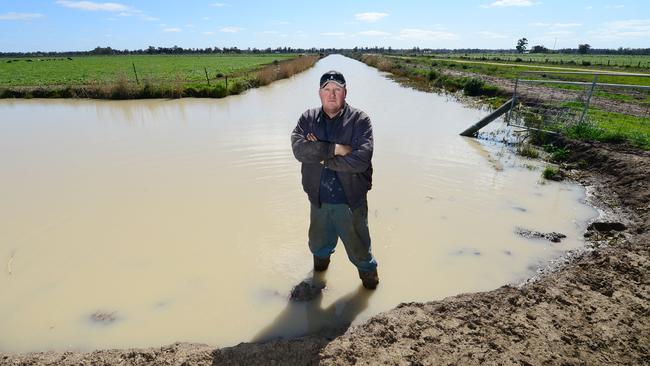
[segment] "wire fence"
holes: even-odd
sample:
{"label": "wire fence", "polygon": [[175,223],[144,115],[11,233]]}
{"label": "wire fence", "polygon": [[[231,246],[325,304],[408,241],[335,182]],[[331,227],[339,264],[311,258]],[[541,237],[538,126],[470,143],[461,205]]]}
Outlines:
{"label": "wire fence", "polygon": [[[527,71],[521,73],[515,84],[511,108],[506,118],[509,125],[522,128],[552,132],[564,131],[581,126],[588,126],[614,134],[633,135],[638,139],[650,141],[650,86],[634,83],[639,81],[646,84],[650,74],[613,73]],[[628,79],[632,83],[625,83]]]}

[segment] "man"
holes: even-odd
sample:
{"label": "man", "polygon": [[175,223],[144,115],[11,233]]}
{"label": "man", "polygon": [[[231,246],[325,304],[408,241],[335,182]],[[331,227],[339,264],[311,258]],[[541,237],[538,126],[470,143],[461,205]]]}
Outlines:
{"label": "man", "polygon": [[364,112],[352,107],[345,102],[347,93],[345,77],[338,71],[330,71],[321,76],[319,94],[322,106],[308,110],[302,114],[291,136],[292,147],[294,155],[302,164],[302,184],[311,204],[309,235],[309,247],[313,255],[315,271],[325,271],[328,267],[338,239],[341,238],[350,261],[357,267],[363,286],[369,289],[375,289],[378,283],[377,263],[371,252],[371,243],[367,219],[367,192],[371,189],[372,173],[373,134],[370,119]]}

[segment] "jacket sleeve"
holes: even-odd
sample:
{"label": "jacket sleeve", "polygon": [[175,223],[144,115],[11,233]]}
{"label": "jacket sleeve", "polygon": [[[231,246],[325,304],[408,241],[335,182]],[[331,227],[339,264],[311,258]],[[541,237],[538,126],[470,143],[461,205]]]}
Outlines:
{"label": "jacket sleeve", "polygon": [[369,117],[365,116],[358,120],[353,133],[352,152],[345,156],[335,156],[325,161],[325,166],[334,171],[350,173],[360,173],[364,172],[369,168],[373,152],[373,135],[371,123]]}
{"label": "jacket sleeve", "polygon": [[334,150],[335,144],[322,141],[310,141],[306,139],[306,135],[310,132],[308,128],[308,122],[304,113],[300,118],[297,125],[294,129],[291,135],[291,141],[293,153],[296,159],[303,163],[318,163],[334,156]]}

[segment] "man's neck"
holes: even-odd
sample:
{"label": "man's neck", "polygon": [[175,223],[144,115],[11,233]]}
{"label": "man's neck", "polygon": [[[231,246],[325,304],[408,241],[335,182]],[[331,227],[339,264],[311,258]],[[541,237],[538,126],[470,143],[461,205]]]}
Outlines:
{"label": "man's neck", "polygon": [[333,119],[337,117],[341,114],[345,107],[345,106],[338,110],[332,113],[331,113],[327,111],[323,108],[323,112],[327,115],[329,119]]}

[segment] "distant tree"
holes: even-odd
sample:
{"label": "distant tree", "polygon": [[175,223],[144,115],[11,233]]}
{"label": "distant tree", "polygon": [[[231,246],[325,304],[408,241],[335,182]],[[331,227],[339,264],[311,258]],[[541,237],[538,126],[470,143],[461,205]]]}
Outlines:
{"label": "distant tree", "polygon": [[88,53],[95,55],[109,55],[114,53],[113,49],[110,47],[98,47],[100,46],[97,47]]}
{"label": "distant tree", "polygon": [[591,47],[589,44],[580,44],[578,47],[578,53],[583,54],[587,54]]}
{"label": "distant tree", "polygon": [[523,53],[526,50],[528,42],[527,38],[522,38],[517,41],[517,44],[516,49],[519,53]]}
{"label": "distant tree", "polygon": [[548,53],[549,51],[549,49],[542,45],[536,45],[531,48],[530,53]]}

